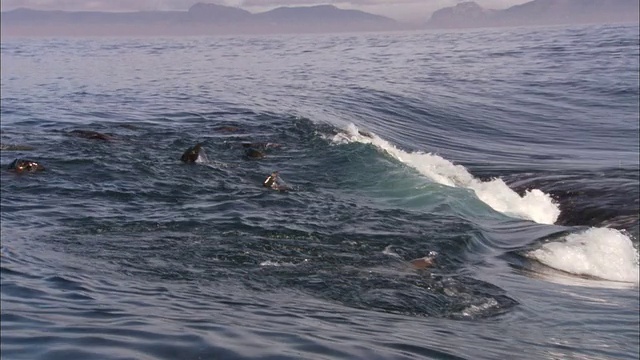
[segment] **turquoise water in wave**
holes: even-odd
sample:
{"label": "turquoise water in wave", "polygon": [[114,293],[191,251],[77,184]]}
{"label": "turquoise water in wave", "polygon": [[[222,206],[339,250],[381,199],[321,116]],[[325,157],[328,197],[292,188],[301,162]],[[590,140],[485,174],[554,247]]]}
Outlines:
{"label": "turquoise water in wave", "polygon": [[[185,358],[356,359],[637,358],[640,346],[638,277],[639,135],[639,25],[618,25],[427,32],[217,37],[134,38],[3,38],[1,48],[1,347],[5,359],[170,359]],[[47,167],[42,173],[18,174],[6,169],[14,158],[34,159]],[[260,186],[265,177],[276,169],[293,191],[275,192]],[[197,164],[180,163],[182,152],[200,141],[206,153]],[[273,143],[262,159],[247,158],[243,142]],[[111,142],[74,137],[72,130],[93,130],[111,135]],[[409,261],[426,256],[434,258],[433,268],[415,269]]]}

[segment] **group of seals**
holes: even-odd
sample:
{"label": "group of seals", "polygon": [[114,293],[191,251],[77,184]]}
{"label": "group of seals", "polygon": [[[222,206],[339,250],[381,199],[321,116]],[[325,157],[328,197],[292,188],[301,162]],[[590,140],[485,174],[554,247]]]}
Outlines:
{"label": "group of seals", "polygon": [[[276,143],[242,143],[242,147],[246,148],[245,156],[255,159],[264,157],[264,154],[258,149],[265,150],[271,148],[278,148],[281,146]],[[434,267],[436,262],[436,257],[437,253],[431,251],[428,256],[414,259],[408,262],[409,266],[415,270],[422,270]],[[278,171],[273,171],[263,182],[263,187],[282,192],[291,190],[290,187],[281,181]],[[203,150],[202,143],[196,143],[193,147],[189,147],[181,156],[181,161],[187,163],[195,163]],[[368,134],[362,134],[366,136]]]}
{"label": "group of seals", "polygon": [[[281,145],[274,143],[242,143],[242,147],[246,148],[245,155],[247,158],[254,159],[260,159],[265,156],[263,152],[257,149],[279,148]],[[264,180],[263,185],[264,187],[280,191],[287,191],[292,189],[281,181],[281,180],[278,176],[278,172],[274,171]],[[181,157],[181,161],[185,163],[195,163],[201,155],[203,151],[202,143],[198,143],[193,146],[186,149]]]}
{"label": "group of seals", "polygon": [[[35,160],[16,158],[9,164],[8,169],[17,173],[32,172],[36,172],[45,170],[44,166]],[[113,140],[113,136],[111,135],[89,130],[73,130],[67,133],[67,134],[71,136],[94,140],[109,141]],[[14,151],[25,150],[33,150],[33,147],[21,145],[8,145],[0,144],[0,150]]]}
{"label": "group of seals", "polygon": [[[280,144],[267,142],[246,142],[241,144],[242,147],[245,148],[244,154],[246,158],[251,159],[261,159],[265,157],[265,150],[279,148],[282,146]],[[188,163],[194,163],[198,158],[202,150],[202,143],[198,143],[192,147],[190,147],[185,151],[181,157],[181,161]]]}
{"label": "group of seals", "polygon": [[[18,173],[43,171],[46,168],[38,162],[33,160],[16,158],[7,168]],[[279,143],[242,143],[242,147],[246,149],[245,156],[254,159],[260,159],[264,157],[264,150],[281,147]],[[283,192],[291,190],[289,186],[283,183],[280,178],[278,171],[273,171],[263,182],[263,187]],[[72,136],[94,140],[111,141],[113,136],[93,131],[85,130],[72,130],[68,134]],[[198,143],[188,149],[181,155],[181,161],[187,163],[195,163],[203,151],[203,147],[202,143]],[[435,253],[428,256],[411,260],[409,263],[413,268],[418,270],[433,267],[435,263]],[[21,147],[9,148],[2,145],[2,149],[9,150],[31,150],[31,147]],[[232,131],[232,128],[224,128],[228,131]]]}

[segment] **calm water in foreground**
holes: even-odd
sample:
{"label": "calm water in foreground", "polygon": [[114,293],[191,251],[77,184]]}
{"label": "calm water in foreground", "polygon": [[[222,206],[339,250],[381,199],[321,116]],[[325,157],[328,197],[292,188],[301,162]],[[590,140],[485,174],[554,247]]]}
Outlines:
{"label": "calm water in foreground", "polygon": [[[638,233],[639,177],[639,28],[625,25],[405,33],[234,37],[3,39],[1,47],[1,343],[3,359],[419,359],[637,359],[639,355]],[[6,169],[14,158],[35,159],[47,168],[41,173],[17,174]],[[283,193],[262,188],[261,183],[273,169],[295,190]],[[275,142],[260,160],[246,158],[243,142]],[[180,163],[181,153],[199,141],[206,151],[197,164]],[[111,134],[112,142],[73,137],[72,130],[91,130]],[[435,256],[435,267],[416,271],[408,261],[431,254]]]}

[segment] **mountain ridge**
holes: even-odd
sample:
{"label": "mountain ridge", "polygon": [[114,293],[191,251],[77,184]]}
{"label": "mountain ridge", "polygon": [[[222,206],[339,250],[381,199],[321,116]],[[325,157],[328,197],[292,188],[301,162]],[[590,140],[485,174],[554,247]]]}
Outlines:
{"label": "mountain ridge", "polygon": [[193,5],[186,11],[153,11],[119,12],[40,10],[20,8],[0,13],[1,18],[0,25],[4,33],[30,34],[43,32],[47,35],[109,35],[129,32],[168,35],[176,34],[184,35],[251,33],[312,32],[337,31],[368,31],[391,30],[402,28],[401,24],[390,18],[357,10],[340,9],[332,5],[326,5],[291,7],[281,7],[263,12],[255,13],[236,7],[200,2]]}
{"label": "mountain ridge", "polygon": [[2,36],[21,35],[146,35],[179,35],[297,33],[412,30],[435,28],[459,28],[535,26],[598,22],[603,23],[638,22],[638,0],[533,0],[526,3],[503,9],[486,9],[471,0],[437,10],[423,23],[419,25],[399,22],[391,18],[358,10],[342,9],[332,5],[296,6],[283,6],[268,11],[253,13],[238,7],[199,2],[193,5],[186,11],[145,11],[123,12],[41,10],[21,8],[0,12]]}
{"label": "mountain ridge", "polygon": [[427,28],[467,28],[490,27],[535,26],[608,22],[638,22],[639,7],[637,0],[534,0],[501,10],[484,8],[472,0],[460,3],[454,6],[442,8],[434,12],[426,23]]}

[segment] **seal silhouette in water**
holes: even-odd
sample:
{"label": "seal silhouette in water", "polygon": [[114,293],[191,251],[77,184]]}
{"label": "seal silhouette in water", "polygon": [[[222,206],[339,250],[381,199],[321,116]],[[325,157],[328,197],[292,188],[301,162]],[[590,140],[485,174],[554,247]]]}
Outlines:
{"label": "seal silhouette in water", "polygon": [[233,126],[220,126],[216,128],[217,131],[224,132],[237,132],[241,130],[239,127]]}
{"label": "seal silhouette in water", "polygon": [[183,154],[180,160],[186,163],[194,163],[198,158],[202,149],[202,145],[203,144],[199,143],[194,146],[186,150]]}
{"label": "seal silhouette in water", "polygon": [[42,165],[37,162],[32,160],[20,159],[15,159],[8,167],[8,169],[13,170],[18,173],[27,172],[32,172],[41,171],[45,169]]}
{"label": "seal silhouette in water", "polygon": [[292,189],[282,181],[279,176],[279,172],[278,171],[274,171],[264,180],[263,185],[265,187],[280,191],[287,191]]}
{"label": "seal silhouette in water", "polygon": [[429,268],[433,267],[435,264],[435,256],[427,256],[420,258],[414,259],[410,261],[411,266],[417,270]]}
{"label": "seal silhouette in water", "polygon": [[263,150],[274,148],[279,148],[283,145],[277,143],[265,142],[246,142],[241,145],[245,148],[251,148]]}
{"label": "seal silhouette in water", "polygon": [[364,130],[358,130],[358,133],[362,136],[363,136],[373,139],[373,135],[369,132]]}
{"label": "seal silhouette in water", "polygon": [[25,145],[9,144],[1,144],[0,142],[0,150],[5,151],[25,151],[34,150],[34,148],[30,146]]}
{"label": "seal silhouette in water", "polygon": [[264,158],[265,154],[262,152],[253,148],[250,148],[245,151],[246,158],[247,157],[251,159],[259,159]]}
{"label": "seal silhouette in water", "polygon": [[93,131],[87,130],[73,130],[69,132],[70,135],[82,138],[98,140],[109,141],[113,140],[112,136],[105,134]]}

